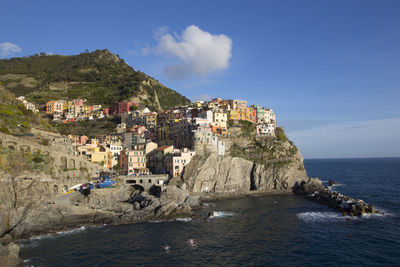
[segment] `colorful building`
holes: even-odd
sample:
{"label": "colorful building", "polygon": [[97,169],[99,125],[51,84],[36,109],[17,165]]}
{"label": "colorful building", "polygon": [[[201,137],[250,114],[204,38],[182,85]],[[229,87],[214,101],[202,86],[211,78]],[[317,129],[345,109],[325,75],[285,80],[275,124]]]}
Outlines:
{"label": "colorful building", "polygon": [[46,104],[46,114],[53,114],[55,111],[55,102],[57,101],[48,101]]}
{"label": "colorful building", "polygon": [[230,100],[227,102],[229,102],[231,109],[246,108],[247,106],[247,101],[245,100]]}
{"label": "colorful building", "polygon": [[158,116],[157,112],[152,112],[145,115],[145,124],[148,126],[156,126],[157,124],[157,114]]}
{"label": "colorful building", "polygon": [[258,124],[256,127],[256,131],[258,136],[274,136],[275,134],[276,125],[273,123],[266,123],[264,124]]}
{"label": "colorful building", "polygon": [[167,155],[165,161],[166,170],[170,175],[172,177],[180,177],[181,174],[185,166],[189,164],[192,158],[196,153],[195,151],[191,151],[186,148],[181,149],[183,150],[176,150],[171,154]]}
{"label": "colorful building", "polygon": [[134,150],[125,150],[125,149],[120,152],[120,167],[121,169],[126,171],[128,175],[133,174],[149,174],[149,170],[146,166],[146,161],[147,163],[145,152],[144,150],[132,149]]}

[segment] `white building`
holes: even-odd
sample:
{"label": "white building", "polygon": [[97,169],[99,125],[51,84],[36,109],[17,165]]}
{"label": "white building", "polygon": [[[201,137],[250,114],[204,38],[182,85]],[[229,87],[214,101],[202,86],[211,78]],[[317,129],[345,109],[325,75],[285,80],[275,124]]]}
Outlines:
{"label": "white building", "polygon": [[210,110],[208,110],[204,111],[206,110],[202,111],[199,113],[199,117],[205,119],[211,124],[213,121],[213,112]]}
{"label": "white building", "polygon": [[226,111],[222,109],[214,109],[212,113],[213,120],[212,121],[212,125],[216,127],[226,128],[227,126],[228,115]]}
{"label": "white building", "polygon": [[275,131],[276,127],[275,123],[263,123],[265,124],[260,124],[256,126],[256,131],[258,136],[273,136],[275,135]]}

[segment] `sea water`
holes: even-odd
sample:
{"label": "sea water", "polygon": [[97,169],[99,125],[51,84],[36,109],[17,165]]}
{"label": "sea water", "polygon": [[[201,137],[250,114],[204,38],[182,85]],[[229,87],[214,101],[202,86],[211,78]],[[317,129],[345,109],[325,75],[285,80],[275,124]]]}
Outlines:
{"label": "sea water", "polygon": [[305,165],[309,176],[318,177],[327,182],[330,178],[340,184],[331,189],[374,204],[376,208],[384,210],[386,215],[375,215],[356,217],[346,217],[323,205],[305,200],[303,196],[282,195],[262,196],[205,203],[203,209],[196,211],[200,217],[206,218],[208,213],[213,212],[209,219],[196,219],[184,218],[172,221],[160,221],[130,225],[77,228],[77,230],[33,239],[23,242],[20,255],[28,265],[41,266],[223,266],[400,266],[400,159],[356,159],[306,160]]}

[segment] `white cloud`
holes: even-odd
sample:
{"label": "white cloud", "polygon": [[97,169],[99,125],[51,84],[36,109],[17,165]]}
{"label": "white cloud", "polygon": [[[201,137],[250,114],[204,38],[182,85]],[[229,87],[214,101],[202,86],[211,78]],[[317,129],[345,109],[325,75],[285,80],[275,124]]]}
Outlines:
{"label": "white cloud", "polygon": [[229,65],[229,60],[231,57],[232,41],[228,36],[221,34],[216,35],[202,30],[198,27],[194,25],[190,25],[184,30],[181,36],[165,33],[166,28],[162,28],[155,34],[159,42],[156,49],[156,53],[174,57],[178,59],[178,63],[169,66],[164,69],[165,74],[173,78],[183,78],[192,75],[197,75],[204,76],[211,73],[226,69]]}
{"label": "white cloud", "polygon": [[300,149],[303,156],[307,158],[334,158],[357,157],[400,157],[400,118],[393,118],[391,119],[385,119],[365,121],[347,123],[324,125],[311,129],[296,131],[288,131],[288,135]]}
{"label": "white cloud", "polygon": [[3,42],[5,43],[0,43],[0,57],[6,57],[13,54],[21,52],[21,48],[17,45],[9,42]]}

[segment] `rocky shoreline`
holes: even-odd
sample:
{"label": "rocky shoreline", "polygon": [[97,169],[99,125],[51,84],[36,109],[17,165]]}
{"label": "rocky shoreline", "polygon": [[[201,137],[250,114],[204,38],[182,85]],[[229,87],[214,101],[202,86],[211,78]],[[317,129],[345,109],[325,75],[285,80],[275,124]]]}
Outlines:
{"label": "rocky shoreline", "polygon": [[130,224],[150,221],[192,217],[192,209],[201,206],[200,198],[190,195],[188,191],[172,186],[165,186],[157,196],[135,190],[130,187],[120,186],[113,188],[92,190],[87,197],[77,191],[67,194],[51,193],[49,183],[32,180],[2,180],[0,195],[1,204],[0,215],[0,266],[24,266],[23,261],[18,258],[19,246],[15,243],[19,240],[41,235],[74,229],[84,226]]}
{"label": "rocky shoreline", "polygon": [[[331,191],[328,187],[323,185],[321,181],[317,178],[311,178],[308,182],[303,182],[295,189],[295,193],[305,195],[306,199],[326,205],[340,212],[345,216],[360,216],[364,214],[384,214],[384,212],[380,210],[376,210],[372,204],[367,204],[362,200],[349,197],[337,192]],[[329,185],[338,184],[335,182],[330,180]]]}
{"label": "rocky shoreline", "polygon": [[[45,194],[49,189],[47,183],[31,181],[23,187],[17,180],[8,185],[8,193],[4,186],[0,196],[2,200],[8,199],[8,203],[2,202],[3,207],[0,213],[1,222],[0,245],[0,261],[5,266],[24,266],[22,260],[18,258],[19,247],[14,243],[19,240],[41,235],[74,229],[84,226],[130,224],[154,221],[193,217],[193,209],[202,208],[202,201],[208,201],[276,194],[297,194],[304,195],[306,199],[323,204],[335,209],[344,215],[357,216],[364,214],[383,213],[360,200],[348,197],[330,190],[317,178],[309,178],[300,182],[294,181],[293,191],[283,190],[264,191],[260,190],[252,190],[237,192],[228,192],[194,193],[174,185],[164,186],[158,195],[137,191],[125,186],[118,186],[114,188],[93,190],[87,197],[76,191],[68,195],[56,194]],[[31,192],[25,192],[28,187]]]}

